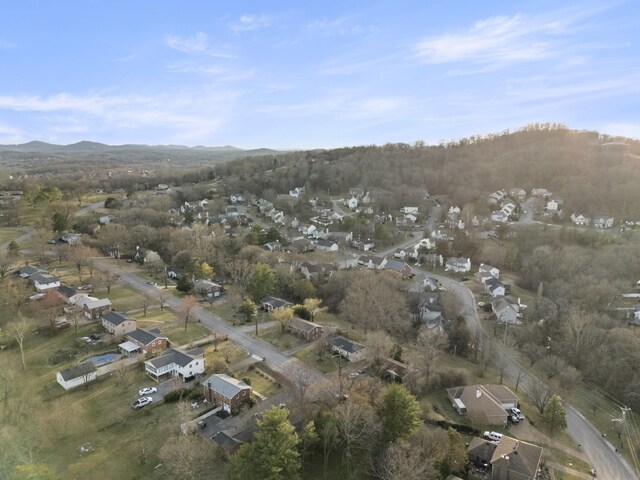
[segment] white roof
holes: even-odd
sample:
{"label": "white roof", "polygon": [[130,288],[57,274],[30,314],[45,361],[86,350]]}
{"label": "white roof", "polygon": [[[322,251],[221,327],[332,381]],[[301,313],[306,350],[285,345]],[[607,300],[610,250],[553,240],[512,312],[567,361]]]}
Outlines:
{"label": "white roof", "polygon": [[117,345],[122,349],[129,353],[133,352],[139,349],[139,346],[133,342],[129,341]]}

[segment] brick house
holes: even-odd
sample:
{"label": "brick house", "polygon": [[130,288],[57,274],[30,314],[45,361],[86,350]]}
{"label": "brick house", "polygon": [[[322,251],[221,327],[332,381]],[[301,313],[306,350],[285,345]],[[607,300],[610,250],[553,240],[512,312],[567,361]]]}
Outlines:
{"label": "brick house", "polygon": [[310,342],[316,340],[322,336],[324,332],[324,330],[322,326],[313,322],[295,317],[290,320],[286,326],[286,330],[291,333]]}
{"label": "brick house", "polygon": [[238,410],[241,405],[249,399],[252,392],[252,387],[248,385],[244,382],[236,379],[225,374],[213,374],[202,383],[204,391],[205,398],[213,402],[218,406],[222,406],[224,410],[230,413]]}
{"label": "brick house", "polygon": [[137,345],[142,353],[148,356],[152,356],[160,353],[168,348],[169,340],[156,329],[152,330],[145,330],[139,328],[127,334],[126,339]]}

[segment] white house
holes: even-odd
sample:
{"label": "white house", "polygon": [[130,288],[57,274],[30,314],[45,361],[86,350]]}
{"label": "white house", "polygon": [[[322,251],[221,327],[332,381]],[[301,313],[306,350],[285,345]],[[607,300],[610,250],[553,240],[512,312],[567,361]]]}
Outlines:
{"label": "white house", "polygon": [[508,221],[508,217],[510,216],[503,211],[495,211],[491,213],[491,221],[502,223],[504,223]]}
{"label": "white house", "polygon": [[455,257],[451,257],[446,260],[445,265],[445,271],[451,270],[455,272],[469,272],[471,269],[471,263],[470,258]]}
{"label": "white house", "polygon": [[510,297],[501,297],[493,299],[492,303],[492,310],[496,316],[497,321],[502,324],[517,325],[522,323],[520,319],[520,309],[524,307],[524,305],[520,306],[519,299],[515,301]]}
{"label": "white house", "polygon": [[506,291],[505,287],[497,278],[494,277],[487,279],[484,283],[486,293],[490,294],[494,298],[505,296]]}
{"label": "white house", "polygon": [[60,279],[57,277],[45,272],[40,272],[42,273],[37,273],[31,276],[30,279],[33,283],[35,287],[38,292],[42,292],[49,289],[56,288],[60,287]]}
{"label": "white house", "polygon": [[460,207],[456,206],[451,206],[453,207],[449,207],[448,214],[448,216],[456,217],[460,215],[461,211]]}
{"label": "white house", "polygon": [[491,266],[490,265],[481,263],[479,267],[478,273],[482,274],[483,273],[488,273],[492,276],[496,278],[499,278],[500,274],[500,270],[498,268]]}
{"label": "white house", "polygon": [[507,202],[502,206],[501,211],[503,212],[508,216],[512,215],[516,208],[516,205],[512,202]]}
{"label": "white house", "polygon": [[419,208],[417,207],[410,207],[406,206],[401,208],[401,212],[406,215],[407,214],[411,214],[418,215],[419,213]]}
{"label": "white house", "polygon": [[388,260],[384,257],[368,255],[361,255],[358,259],[358,264],[366,267],[370,269],[380,270],[384,268]]}
{"label": "white house", "polygon": [[607,216],[603,215],[601,215],[594,218],[594,222],[593,222],[595,227],[601,229],[612,228],[614,223],[614,217]]}
{"label": "white house", "polygon": [[505,192],[501,190],[496,191],[490,194],[488,199],[488,203],[493,204],[497,204],[501,201],[507,196]]}
{"label": "white house", "polygon": [[305,187],[295,187],[295,188],[289,191],[289,195],[293,197],[297,198],[304,193],[305,193]]}
{"label": "white house", "polygon": [[245,202],[245,198],[243,195],[239,194],[231,194],[229,198],[231,203],[234,204],[239,203],[243,203]]}
{"label": "white house", "polygon": [[203,373],[205,369],[204,359],[202,351],[198,349],[185,353],[179,351],[174,349],[168,349],[161,355],[152,359],[145,361],[145,373],[158,382],[171,377],[177,377],[185,381]]}
{"label": "white house", "polygon": [[96,380],[97,376],[97,371],[96,366],[91,362],[89,361],[58,372],[57,372],[56,377],[57,381],[65,390],[69,390]]}
{"label": "white house", "polygon": [[424,238],[419,241],[413,246],[413,258],[418,258],[419,252],[419,250],[423,248],[429,250],[430,250],[436,247],[436,242],[434,241],[430,238]]}
{"label": "white house", "polygon": [[509,192],[509,196],[516,199],[520,201],[524,200],[526,196],[526,192],[524,189],[516,187],[517,188],[512,188]]}
{"label": "white house", "polygon": [[545,210],[549,212],[556,212],[558,211],[561,204],[560,204],[557,200],[553,199],[546,203]]}
{"label": "white house", "polygon": [[590,224],[591,220],[588,216],[581,214],[572,213],[570,217],[571,221],[576,225],[581,226],[587,226]]}
{"label": "white house", "polygon": [[345,201],[345,205],[350,209],[353,210],[357,208],[358,206],[358,200],[356,197],[352,197]]}
{"label": "white house", "polygon": [[553,194],[545,188],[533,188],[531,192],[531,196],[534,197],[542,198],[544,199],[549,197]]}

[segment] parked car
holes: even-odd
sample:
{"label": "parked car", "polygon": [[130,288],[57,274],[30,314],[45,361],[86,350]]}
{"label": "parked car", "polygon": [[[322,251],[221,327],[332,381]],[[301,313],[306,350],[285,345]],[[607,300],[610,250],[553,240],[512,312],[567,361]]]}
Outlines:
{"label": "parked car", "polygon": [[484,438],[492,441],[499,442],[501,439],[503,435],[497,432],[491,431],[486,431],[482,434]]}
{"label": "parked car", "polygon": [[143,396],[150,395],[154,393],[157,393],[157,388],[155,387],[146,387],[139,390],[139,396]]}
{"label": "parked car", "polygon": [[349,374],[349,378],[352,379],[354,379],[359,376],[359,373],[357,372],[353,372]]}
{"label": "parked car", "polygon": [[146,282],[147,284],[151,285],[155,285],[157,284],[153,281],[150,280]]}
{"label": "parked car", "polygon": [[525,418],[520,409],[513,407],[512,409],[511,407],[510,413],[514,416],[518,418],[518,421],[524,420]]}
{"label": "parked car", "polygon": [[142,408],[147,405],[151,404],[153,401],[152,397],[142,397],[138,399],[131,405],[132,410],[133,409],[138,409]]}

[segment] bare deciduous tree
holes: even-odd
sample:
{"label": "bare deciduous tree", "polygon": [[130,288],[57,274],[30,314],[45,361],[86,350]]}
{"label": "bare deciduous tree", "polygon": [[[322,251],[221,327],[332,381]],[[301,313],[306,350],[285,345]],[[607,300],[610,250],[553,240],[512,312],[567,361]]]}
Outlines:
{"label": "bare deciduous tree", "polygon": [[540,381],[536,379],[532,378],[528,386],[527,391],[527,395],[532,405],[542,414],[546,407],[552,396],[552,392],[545,384]]}
{"label": "bare deciduous tree", "polygon": [[117,274],[109,270],[105,270],[101,278],[101,280],[103,284],[107,289],[107,294],[110,294],[111,289],[116,283],[120,278],[121,277]]}
{"label": "bare deciduous tree", "polygon": [[255,262],[245,259],[236,259],[226,264],[226,268],[232,281],[236,287],[242,298],[244,298],[246,291],[255,269]]}
{"label": "bare deciduous tree", "polygon": [[188,324],[192,317],[194,313],[195,308],[197,307],[198,303],[197,299],[191,295],[187,295],[182,299],[178,308],[178,315],[180,319],[184,322],[184,330],[187,331]]}
{"label": "bare deciduous tree", "polygon": [[172,294],[166,290],[158,289],[158,294],[157,292],[160,308],[162,311],[167,304]]}
{"label": "bare deciduous tree", "polygon": [[26,371],[27,367],[24,352],[24,343],[25,339],[31,328],[30,324],[25,318],[21,318],[10,322],[6,325],[6,330],[8,334],[15,340],[18,346],[20,351],[23,370]]}

